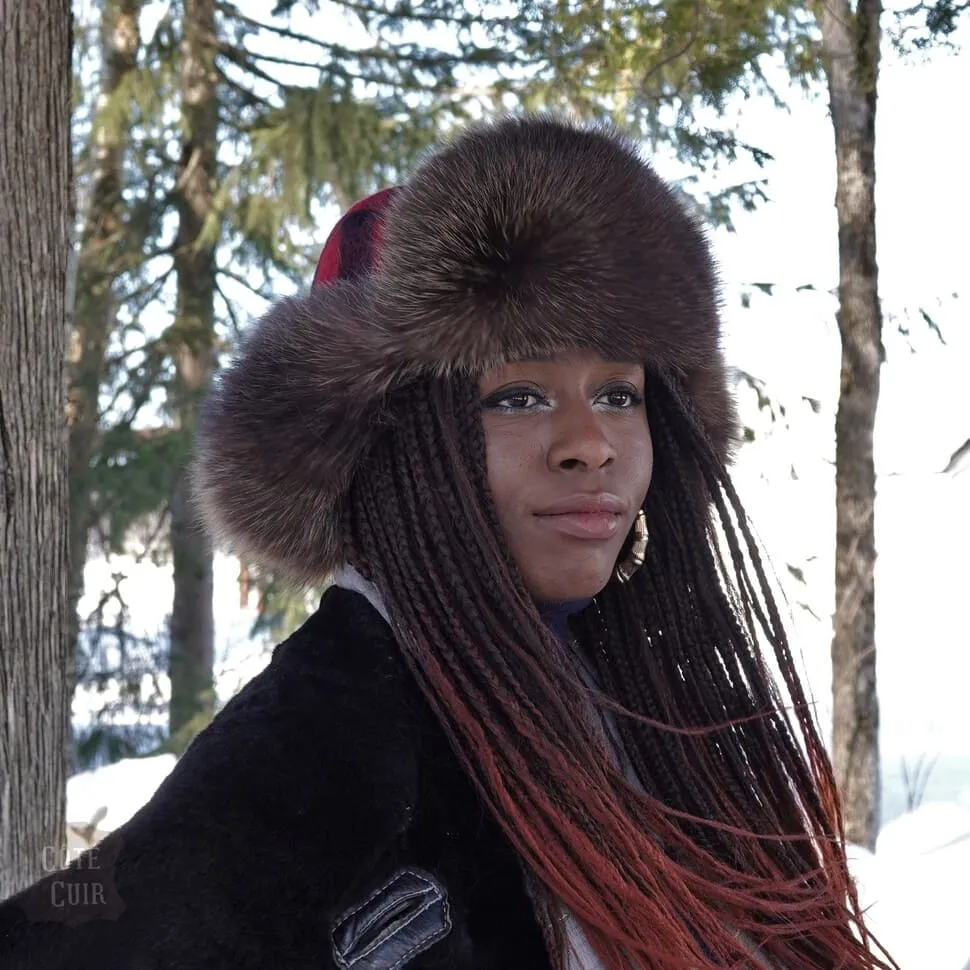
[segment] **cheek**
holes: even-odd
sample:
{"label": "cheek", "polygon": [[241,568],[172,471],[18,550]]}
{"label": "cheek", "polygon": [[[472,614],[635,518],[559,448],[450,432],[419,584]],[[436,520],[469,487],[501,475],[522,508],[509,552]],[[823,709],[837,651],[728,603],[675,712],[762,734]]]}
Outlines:
{"label": "cheek", "polygon": [[518,504],[518,497],[522,486],[523,476],[528,460],[518,436],[490,428],[485,421],[486,471],[489,489],[500,521],[505,522],[514,512]]}

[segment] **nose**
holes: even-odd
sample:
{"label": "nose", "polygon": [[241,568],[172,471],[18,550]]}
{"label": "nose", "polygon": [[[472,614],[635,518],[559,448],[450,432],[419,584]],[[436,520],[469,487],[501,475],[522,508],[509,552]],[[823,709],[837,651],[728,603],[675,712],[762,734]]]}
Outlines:
{"label": "nose", "polygon": [[579,468],[594,470],[608,466],[616,459],[616,452],[603,424],[603,419],[586,402],[559,409],[552,441],[548,456],[548,464],[552,470]]}

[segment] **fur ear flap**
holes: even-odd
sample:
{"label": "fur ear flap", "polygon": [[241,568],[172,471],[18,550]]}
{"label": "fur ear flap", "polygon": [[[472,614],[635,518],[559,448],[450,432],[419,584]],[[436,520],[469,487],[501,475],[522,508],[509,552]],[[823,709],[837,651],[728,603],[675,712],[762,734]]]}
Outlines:
{"label": "fur ear flap", "polygon": [[385,346],[370,284],[365,281],[313,288],[307,295],[280,300],[248,333],[233,364],[219,375],[202,408],[193,469],[194,489],[203,519],[210,530],[238,554],[284,572],[288,578],[307,584],[319,583],[341,559],[340,504],[358,465],[379,432],[381,400],[401,369]]}

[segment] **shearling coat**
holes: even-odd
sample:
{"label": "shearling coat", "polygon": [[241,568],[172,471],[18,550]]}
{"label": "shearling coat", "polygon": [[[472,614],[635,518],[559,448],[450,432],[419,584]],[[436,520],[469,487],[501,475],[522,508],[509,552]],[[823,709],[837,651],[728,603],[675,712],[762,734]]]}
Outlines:
{"label": "shearling coat", "polygon": [[249,683],[196,739],[147,805],[68,871],[54,874],[0,906],[0,966],[5,970],[295,970],[540,970],[550,965],[517,855],[469,783],[398,650],[388,625],[361,594],[331,587],[313,618],[275,650],[269,667]]}

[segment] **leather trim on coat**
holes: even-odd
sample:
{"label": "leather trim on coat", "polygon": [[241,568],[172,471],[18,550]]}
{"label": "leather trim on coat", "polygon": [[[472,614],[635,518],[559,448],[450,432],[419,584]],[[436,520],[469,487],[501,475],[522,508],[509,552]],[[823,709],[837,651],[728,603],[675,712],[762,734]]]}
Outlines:
{"label": "leather trim on coat", "polygon": [[335,962],[343,970],[395,970],[448,934],[452,927],[446,894],[442,886],[431,876],[413,869],[402,869],[363,901],[339,917],[331,932]]}

